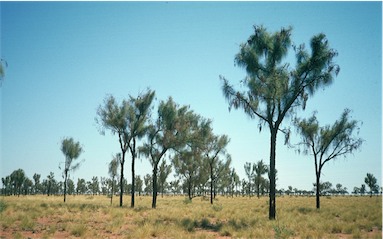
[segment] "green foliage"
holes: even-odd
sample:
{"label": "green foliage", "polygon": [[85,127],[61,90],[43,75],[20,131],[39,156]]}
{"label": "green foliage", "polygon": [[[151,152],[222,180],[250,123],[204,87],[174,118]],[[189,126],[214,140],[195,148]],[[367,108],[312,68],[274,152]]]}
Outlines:
{"label": "green foliage", "polygon": [[73,161],[77,159],[83,151],[83,150],[79,142],[75,142],[73,138],[64,138],[61,143],[61,150],[65,157],[64,168],[63,172],[64,180],[64,203],[66,200],[67,186],[68,182],[67,181],[68,177],[68,173],[71,171],[77,170],[82,162],[79,162],[73,165]]}
{"label": "green foliage", "polygon": [[23,217],[21,221],[21,225],[20,226],[22,230],[27,231],[33,231],[36,224],[34,219],[33,221],[33,219],[29,217],[31,216],[25,216],[27,217]]}
{"label": "green foliage", "polygon": [[[235,59],[236,64],[245,69],[247,73],[247,77],[240,83],[247,88],[244,92],[235,90],[223,76],[219,76],[223,82],[222,88],[223,94],[229,105],[229,109],[233,108],[237,109],[241,108],[251,118],[259,118],[259,128],[262,129],[262,125],[267,124],[271,134],[270,167],[269,171],[270,185],[270,202],[269,219],[275,219],[276,210],[275,187],[276,176],[275,162],[276,142],[277,134],[283,121],[286,116],[293,116],[300,105],[304,111],[309,96],[312,96],[318,89],[330,85],[334,76],[339,73],[339,66],[334,63],[333,59],[337,56],[337,52],[329,47],[328,41],[325,35],[321,33],[312,37],[310,42],[311,54],[305,49],[304,43],[299,46],[292,45],[291,37],[292,27],[284,28],[274,33],[270,33],[262,26],[254,26],[254,33],[249,38],[247,42],[240,45],[240,50]],[[295,69],[291,68],[290,64],[282,61],[286,58],[291,47],[295,52],[296,60]],[[285,144],[289,141],[290,129],[281,130],[285,133]]]}
{"label": "green foliage", "polygon": [[0,200],[0,213],[1,213],[6,210],[7,206],[6,202],[4,200]]}
{"label": "green foliage", "polygon": [[61,150],[63,153],[65,157],[65,164],[64,171],[69,171],[74,170],[78,168],[79,164],[73,165],[72,166],[72,161],[78,158],[83,151],[83,150],[79,142],[75,142],[73,138],[64,138],[62,141]]}
{"label": "green foliage", "polygon": [[21,193],[22,186],[24,182],[26,179],[25,173],[23,169],[19,169],[14,171],[13,171],[10,176],[10,181],[13,182],[14,187],[15,191],[19,196]]}
{"label": "green foliage", "polygon": [[221,204],[214,204],[213,206],[212,204],[212,209],[217,212],[224,210],[223,209],[223,205]]}
{"label": "green foliage", "polygon": [[276,239],[280,239],[289,238],[294,235],[294,232],[290,230],[285,226],[281,225],[280,226],[279,223],[273,226],[273,228],[275,233],[275,237]]}
{"label": "green foliage", "polygon": [[181,223],[182,227],[186,229],[189,232],[193,232],[195,229],[196,225],[195,221],[191,220],[193,219],[187,218],[183,218],[181,221]]}
{"label": "green foliage", "polygon": [[376,177],[372,174],[371,173],[367,173],[367,175],[365,179],[365,182],[370,189],[370,193],[372,196],[372,193],[377,193],[379,190],[379,186],[378,186]]}
{"label": "green foliage", "polygon": [[84,236],[87,230],[86,226],[84,224],[80,223],[75,225],[74,225],[70,232],[72,236],[80,237]]}
{"label": "green foliage", "polygon": [[187,197],[185,199],[184,197],[183,203],[186,204],[191,204],[192,203],[192,199],[191,199]]}
{"label": "green foliage", "polygon": [[316,204],[317,208],[320,208],[320,203],[319,198],[322,193],[328,191],[332,185],[327,185],[321,182],[318,188],[317,185],[320,181],[320,176],[322,173],[323,166],[329,161],[345,155],[350,154],[361,147],[363,140],[354,135],[355,131],[358,136],[359,130],[358,121],[350,119],[350,110],[345,109],[339,120],[338,120],[332,125],[328,125],[320,127],[315,113],[308,119],[301,119],[297,118],[293,121],[302,139],[300,144],[303,149],[303,154],[312,154],[314,159],[316,174],[316,184],[314,185],[317,189],[316,194],[317,199]]}
{"label": "green foliage", "polygon": [[[105,134],[106,129],[111,131],[113,135],[118,135],[121,152],[121,157],[119,161],[121,166],[120,183],[120,206],[122,206],[122,197],[124,190],[123,182],[124,178],[123,174],[124,170],[123,169],[125,161],[125,155],[128,149],[130,150],[132,158],[132,182],[135,180],[134,167],[135,158],[137,157],[136,140],[142,138],[147,133],[148,127],[146,123],[150,114],[151,108],[151,104],[154,98],[155,92],[148,89],[146,93],[142,94],[135,98],[129,95],[129,100],[123,100],[120,106],[116,101],[116,100],[112,95],[104,99],[104,106],[100,105],[97,111],[96,123],[101,126],[100,131],[101,134]],[[134,194],[135,188],[133,183],[132,188],[132,195],[131,206],[134,207]]]}

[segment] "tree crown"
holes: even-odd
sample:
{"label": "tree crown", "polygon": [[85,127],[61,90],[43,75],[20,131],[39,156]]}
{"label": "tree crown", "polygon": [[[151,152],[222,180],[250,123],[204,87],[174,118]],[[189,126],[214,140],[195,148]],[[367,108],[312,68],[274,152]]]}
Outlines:
{"label": "tree crown", "polygon": [[[313,95],[318,88],[331,84],[334,76],[338,74],[339,70],[339,66],[334,63],[333,58],[337,56],[337,52],[329,47],[328,41],[323,33],[312,37],[310,44],[311,48],[311,54],[306,50],[304,44],[298,46],[292,45],[291,37],[292,27],[283,28],[279,31],[274,33],[270,33],[262,26],[254,26],[254,33],[249,38],[247,42],[240,45],[240,51],[235,58],[235,64],[246,69],[247,77],[241,82],[247,87],[247,91],[241,92],[234,89],[223,76],[220,77],[223,81],[222,91],[229,104],[229,110],[233,107],[236,109],[241,108],[252,118],[256,116],[260,118],[261,122],[266,122],[271,126],[279,126],[283,119],[288,113],[292,113],[297,106],[301,106],[304,110],[309,95]],[[283,62],[287,55],[291,47],[295,51],[296,61],[296,65],[293,70],[289,64]]]}

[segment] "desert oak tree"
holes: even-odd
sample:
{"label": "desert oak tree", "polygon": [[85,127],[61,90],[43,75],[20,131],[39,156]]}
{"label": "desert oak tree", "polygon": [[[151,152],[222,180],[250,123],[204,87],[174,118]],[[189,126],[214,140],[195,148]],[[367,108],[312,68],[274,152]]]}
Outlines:
{"label": "desert oak tree", "polygon": [[[254,32],[249,38],[247,42],[240,45],[240,50],[234,59],[237,65],[246,69],[247,77],[241,82],[248,89],[244,92],[238,91],[222,76],[220,76],[223,82],[222,89],[224,96],[227,100],[229,105],[229,109],[234,107],[235,109],[242,108],[246,114],[252,118],[258,117],[260,121],[259,126],[267,124],[270,131],[270,182],[269,205],[269,219],[274,220],[276,216],[275,180],[276,158],[276,149],[277,135],[278,131],[284,131],[280,128],[284,119],[294,113],[298,107],[305,109],[307,98],[313,95],[317,89],[331,84],[334,76],[338,74],[340,67],[333,62],[333,58],[337,56],[337,52],[329,47],[328,41],[325,35],[321,33],[312,37],[310,42],[311,52],[307,51],[304,44],[297,46],[293,45],[291,39],[292,28],[283,28],[279,31],[272,33],[268,32],[263,26],[254,26]],[[294,50],[296,58],[295,64],[291,64],[284,62],[291,48]],[[289,132],[285,131],[287,140]]]}
{"label": "desert oak tree", "polygon": [[65,157],[64,167],[63,171],[64,181],[64,202],[66,202],[67,181],[69,172],[78,169],[81,163],[81,161],[74,164],[73,165],[73,161],[77,159],[83,151],[83,150],[79,142],[75,142],[73,138],[64,138],[61,143],[61,150]]}
{"label": "desert oak tree", "polygon": [[153,169],[152,180],[153,191],[152,200],[152,208],[156,208],[157,195],[158,185],[157,187],[158,171],[158,167],[161,160],[169,150],[181,147],[185,144],[185,129],[188,125],[188,118],[192,112],[185,106],[180,107],[175,103],[171,97],[166,101],[161,101],[158,107],[158,117],[149,127],[147,137],[147,141],[139,149],[140,153],[148,157]]}
{"label": "desert oak tree", "polygon": [[344,156],[353,152],[359,148],[363,141],[362,139],[357,137],[354,133],[358,134],[359,128],[358,121],[350,119],[350,110],[346,109],[338,120],[332,125],[328,125],[321,127],[320,126],[315,114],[308,119],[304,119],[302,120],[298,118],[294,120],[298,132],[302,139],[301,145],[302,145],[304,149],[303,153],[307,154],[310,152],[314,157],[316,180],[315,189],[316,187],[316,208],[320,209],[320,178],[324,164],[332,160],[338,158],[336,157]]}
{"label": "desert oak tree", "polygon": [[120,207],[122,207],[123,201],[123,187],[125,157],[128,148],[132,156],[132,184],[131,207],[134,207],[134,182],[135,176],[134,165],[137,155],[136,140],[144,136],[147,130],[146,122],[150,111],[150,106],[155,94],[155,91],[148,90],[145,94],[139,95],[136,99],[130,96],[129,100],[123,100],[121,105],[118,105],[114,97],[110,96],[104,100],[104,106],[100,106],[97,112],[98,118],[95,119],[97,123],[101,124],[102,128],[101,133],[104,134],[104,130],[107,129],[111,130],[113,134],[117,134],[121,150],[120,169]]}

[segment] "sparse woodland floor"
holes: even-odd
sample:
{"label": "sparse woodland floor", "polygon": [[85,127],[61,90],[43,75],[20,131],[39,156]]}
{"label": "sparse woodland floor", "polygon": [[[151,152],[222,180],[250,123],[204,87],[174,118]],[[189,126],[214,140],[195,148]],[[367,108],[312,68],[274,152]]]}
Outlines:
{"label": "sparse woodland floor", "polygon": [[352,196],[342,197],[321,197],[321,210],[315,210],[315,197],[299,197],[291,196],[277,197],[277,221],[268,221],[268,197],[255,198],[237,197],[232,198],[218,197],[213,206],[208,201],[198,197],[191,202],[180,196],[167,196],[163,198],[159,197],[157,203],[157,209],[151,209],[151,197],[136,197],[136,208],[130,209],[130,196],[124,196],[124,208],[118,207],[118,197],[114,197],[114,203],[111,207],[109,198],[102,196],[69,196],[66,203],[62,203],[64,197],[49,196],[0,197],[0,238],[382,238],[382,197],[356,197]]}

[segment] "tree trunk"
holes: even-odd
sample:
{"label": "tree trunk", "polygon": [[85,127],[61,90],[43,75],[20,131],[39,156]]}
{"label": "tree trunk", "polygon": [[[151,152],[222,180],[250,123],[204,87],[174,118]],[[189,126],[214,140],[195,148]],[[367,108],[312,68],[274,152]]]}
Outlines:
{"label": "tree trunk", "polygon": [[66,201],[66,196],[67,182],[67,170],[65,170],[65,174],[64,172],[65,176],[64,183],[64,204]]}
{"label": "tree trunk", "polygon": [[135,153],[136,141],[134,137],[133,140],[133,147],[131,148],[132,160],[132,170],[131,168],[132,174],[132,180],[131,197],[131,208],[134,208],[135,198],[135,165],[136,151]]}
{"label": "tree trunk", "polygon": [[191,178],[189,178],[188,183],[188,195],[190,200],[192,200],[191,189]]}
{"label": "tree trunk", "polygon": [[131,195],[131,208],[134,208],[135,200],[135,171],[134,167],[135,163],[135,157],[132,157],[132,178]]}
{"label": "tree trunk", "polygon": [[210,199],[210,203],[213,204],[213,168],[211,163],[210,166],[210,177],[211,175],[210,179],[211,178],[210,182],[211,180],[210,185],[210,192],[211,196]]}
{"label": "tree trunk", "polygon": [[153,187],[152,204],[152,208],[154,209],[156,208],[157,192],[157,172],[158,164],[155,164],[153,168],[153,179],[152,177],[153,183]]}
{"label": "tree trunk", "polygon": [[319,209],[320,209],[320,171],[318,172],[316,172],[316,208]]}
{"label": "tree trunk", "polygon": [[275,168],[276,148],[277,128],[271,128],[271,132],[270,153],[270,174],[269,178],[270,182],[269,203],[269,219],[271,220],[275,220],[276,216],[276,207],[275,188],[276,184],[275,177]]}
{"label": "tree trunk", "polygon": [[112,206],[113,195],[114,193],[114,178],[112,178],[112,182],[111,195],[111,201],[110,202]]}
{"label": "tree trunk", "polygon": [[124,185],[123,180],[124,175],[123,174],[125,158],[125,154],[123,151],[122,156],[121,166],[120,177],[120,207],[124,206],[123,205],[123,189]]}

